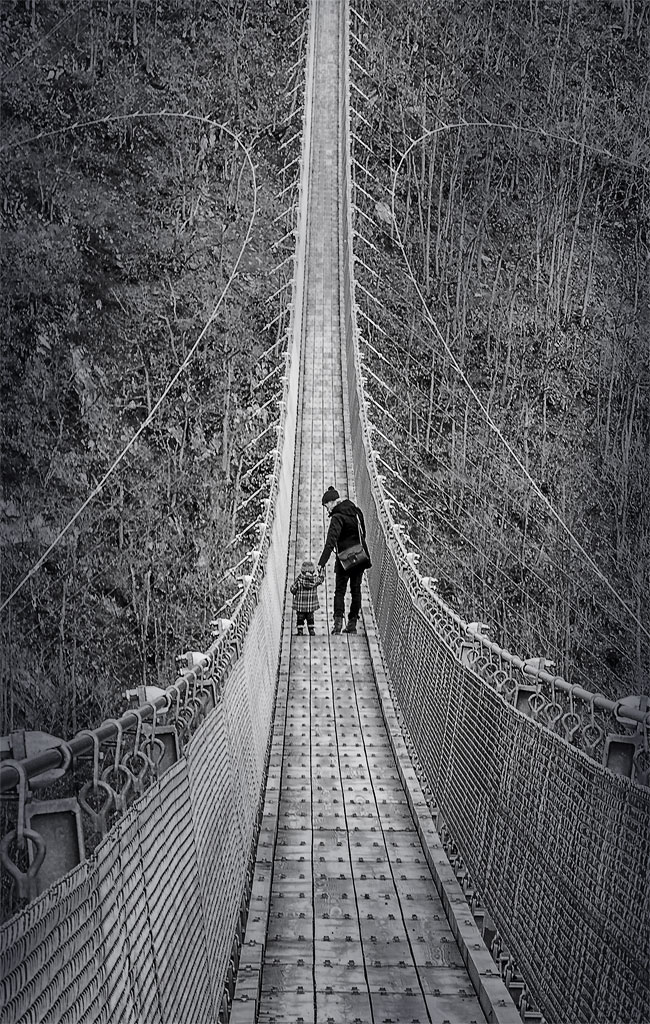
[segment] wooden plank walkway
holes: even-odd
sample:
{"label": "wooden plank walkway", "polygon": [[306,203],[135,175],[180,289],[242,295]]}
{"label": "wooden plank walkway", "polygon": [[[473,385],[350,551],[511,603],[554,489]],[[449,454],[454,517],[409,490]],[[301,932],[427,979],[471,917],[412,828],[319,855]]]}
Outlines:
{"label": "wooden plank walkway", "polygon": [[[481,940],[444,855],[397,728],[367,605],[358,636],[330,635],[334,578],[332,558],[316,618],[316,636],[296,636],[288,593],[278,696],[263,823],[258,848],[253,893],[231,1016],[232,1024],[256,1021],[272,1024],[415,1022],[469,1024],[487,1019],[520,1020],[486,950],[474,954],[481,1002],[465,967],[468,946]],[[316,0],[314,88],[301,395],[292,517],[291,583],[304,557],[319,558],[327,526],[320,498],[331,483],[347,496],[349,468],[344,430],[339,273],[340,192],[339,169],[339,51],[341,4],[336,0]],[[444,876],[457,907],[455,926],[465,931],[465,946],[457,944],[438,889]],[[491,1010],[501,1000],[506,1013],[500,1017]],[[392,736],[385,724],[392,717]]]}

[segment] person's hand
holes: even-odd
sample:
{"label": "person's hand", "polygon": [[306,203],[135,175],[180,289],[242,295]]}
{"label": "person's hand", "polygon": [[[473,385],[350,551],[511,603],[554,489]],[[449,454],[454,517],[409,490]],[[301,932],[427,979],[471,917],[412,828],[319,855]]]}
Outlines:
{"label": "person's hand", "polygon": [[325,573],[325,567],[323,566],[319,566],[318,569],[318,573],[321,578],[324,577]]}

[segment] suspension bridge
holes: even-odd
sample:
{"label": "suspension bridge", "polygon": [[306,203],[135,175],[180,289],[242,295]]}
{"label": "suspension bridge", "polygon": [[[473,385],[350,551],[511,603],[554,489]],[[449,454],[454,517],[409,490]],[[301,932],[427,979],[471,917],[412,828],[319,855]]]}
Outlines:
{"label": "suspension bridge", "polygon": [[[241,599],[207,651],[187,652],[180,675],[165,692],[141,687],[134,709],[68,741],[27,733],[0,765],[1,790],[11,798],[12,819],[0,847],[3,871],[15,891],[16,912],[1,929],[3,1022],[178,1024],[321,1022],[469,1024],[473,1022],[640,1022],[648,1019],[650,799],[647,752],[649,716],[642,702],[613,702],[550,675],[543,667],[502,649],[444,605],[422,576],[391,511],[373,451],[355,317],[353,174],[350,152],[349,12],[346,0],[313,0],[309,11],[301,169],[291,314],[278,442],[258,550]],[[315,637],[293,635],[289,587],[303,558],[318,556],[326,531],[320,496],[330,484],[357,502],[365,514],[374,567],[364,577],[362,625],[357,635],[329,635],[333,577],[328,575]],[[91,775],[79,779],[82,760]]]}

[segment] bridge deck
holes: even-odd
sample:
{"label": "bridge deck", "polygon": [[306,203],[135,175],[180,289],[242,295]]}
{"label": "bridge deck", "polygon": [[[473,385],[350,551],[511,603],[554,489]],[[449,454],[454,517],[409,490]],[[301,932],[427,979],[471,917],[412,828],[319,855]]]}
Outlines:
{"label": "bridge deck", "polygon": [[[366,627],[357,636],[330,636],[334,574],[332,559],[316,620],[317,636],[296,636],[291,614],[291,594],[287,594],[283,655],[263,825],[258,849],[254,889],[231,1021],[292,1022],[443,1022],[467,1024],[486,1020],[439,896],[408,802],[386,727],[373,664],[379,656],[372,639],[372,618],[366,606]],[[332,483],[345,495],[349,486],[344,426],[340,299],[339,112],[339,2],[320,0],[317,5],[306,293],[303,321],[302,393],[292,515],[294,564],[290,564],[290,583],[303,558],[319,558],[326,530],[321,493]]]}

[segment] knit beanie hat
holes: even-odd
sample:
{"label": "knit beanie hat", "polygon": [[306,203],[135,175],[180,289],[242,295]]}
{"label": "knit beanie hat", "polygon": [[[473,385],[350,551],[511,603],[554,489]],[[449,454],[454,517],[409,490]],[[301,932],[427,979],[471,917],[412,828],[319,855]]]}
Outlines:
{"label": "knit beanie hat", "polygon": [[302,572],[315,572],[315,567],[314,562],[310,560],[306,560],[302,562],[301,569]]}
{"label": "knit beanie hat", "polygon": [[340,496],[338,491],[331,485],[326,491],[323,496],[322,500],[322,504],[325,505],[329,502],[335,500],[339,499]]}

